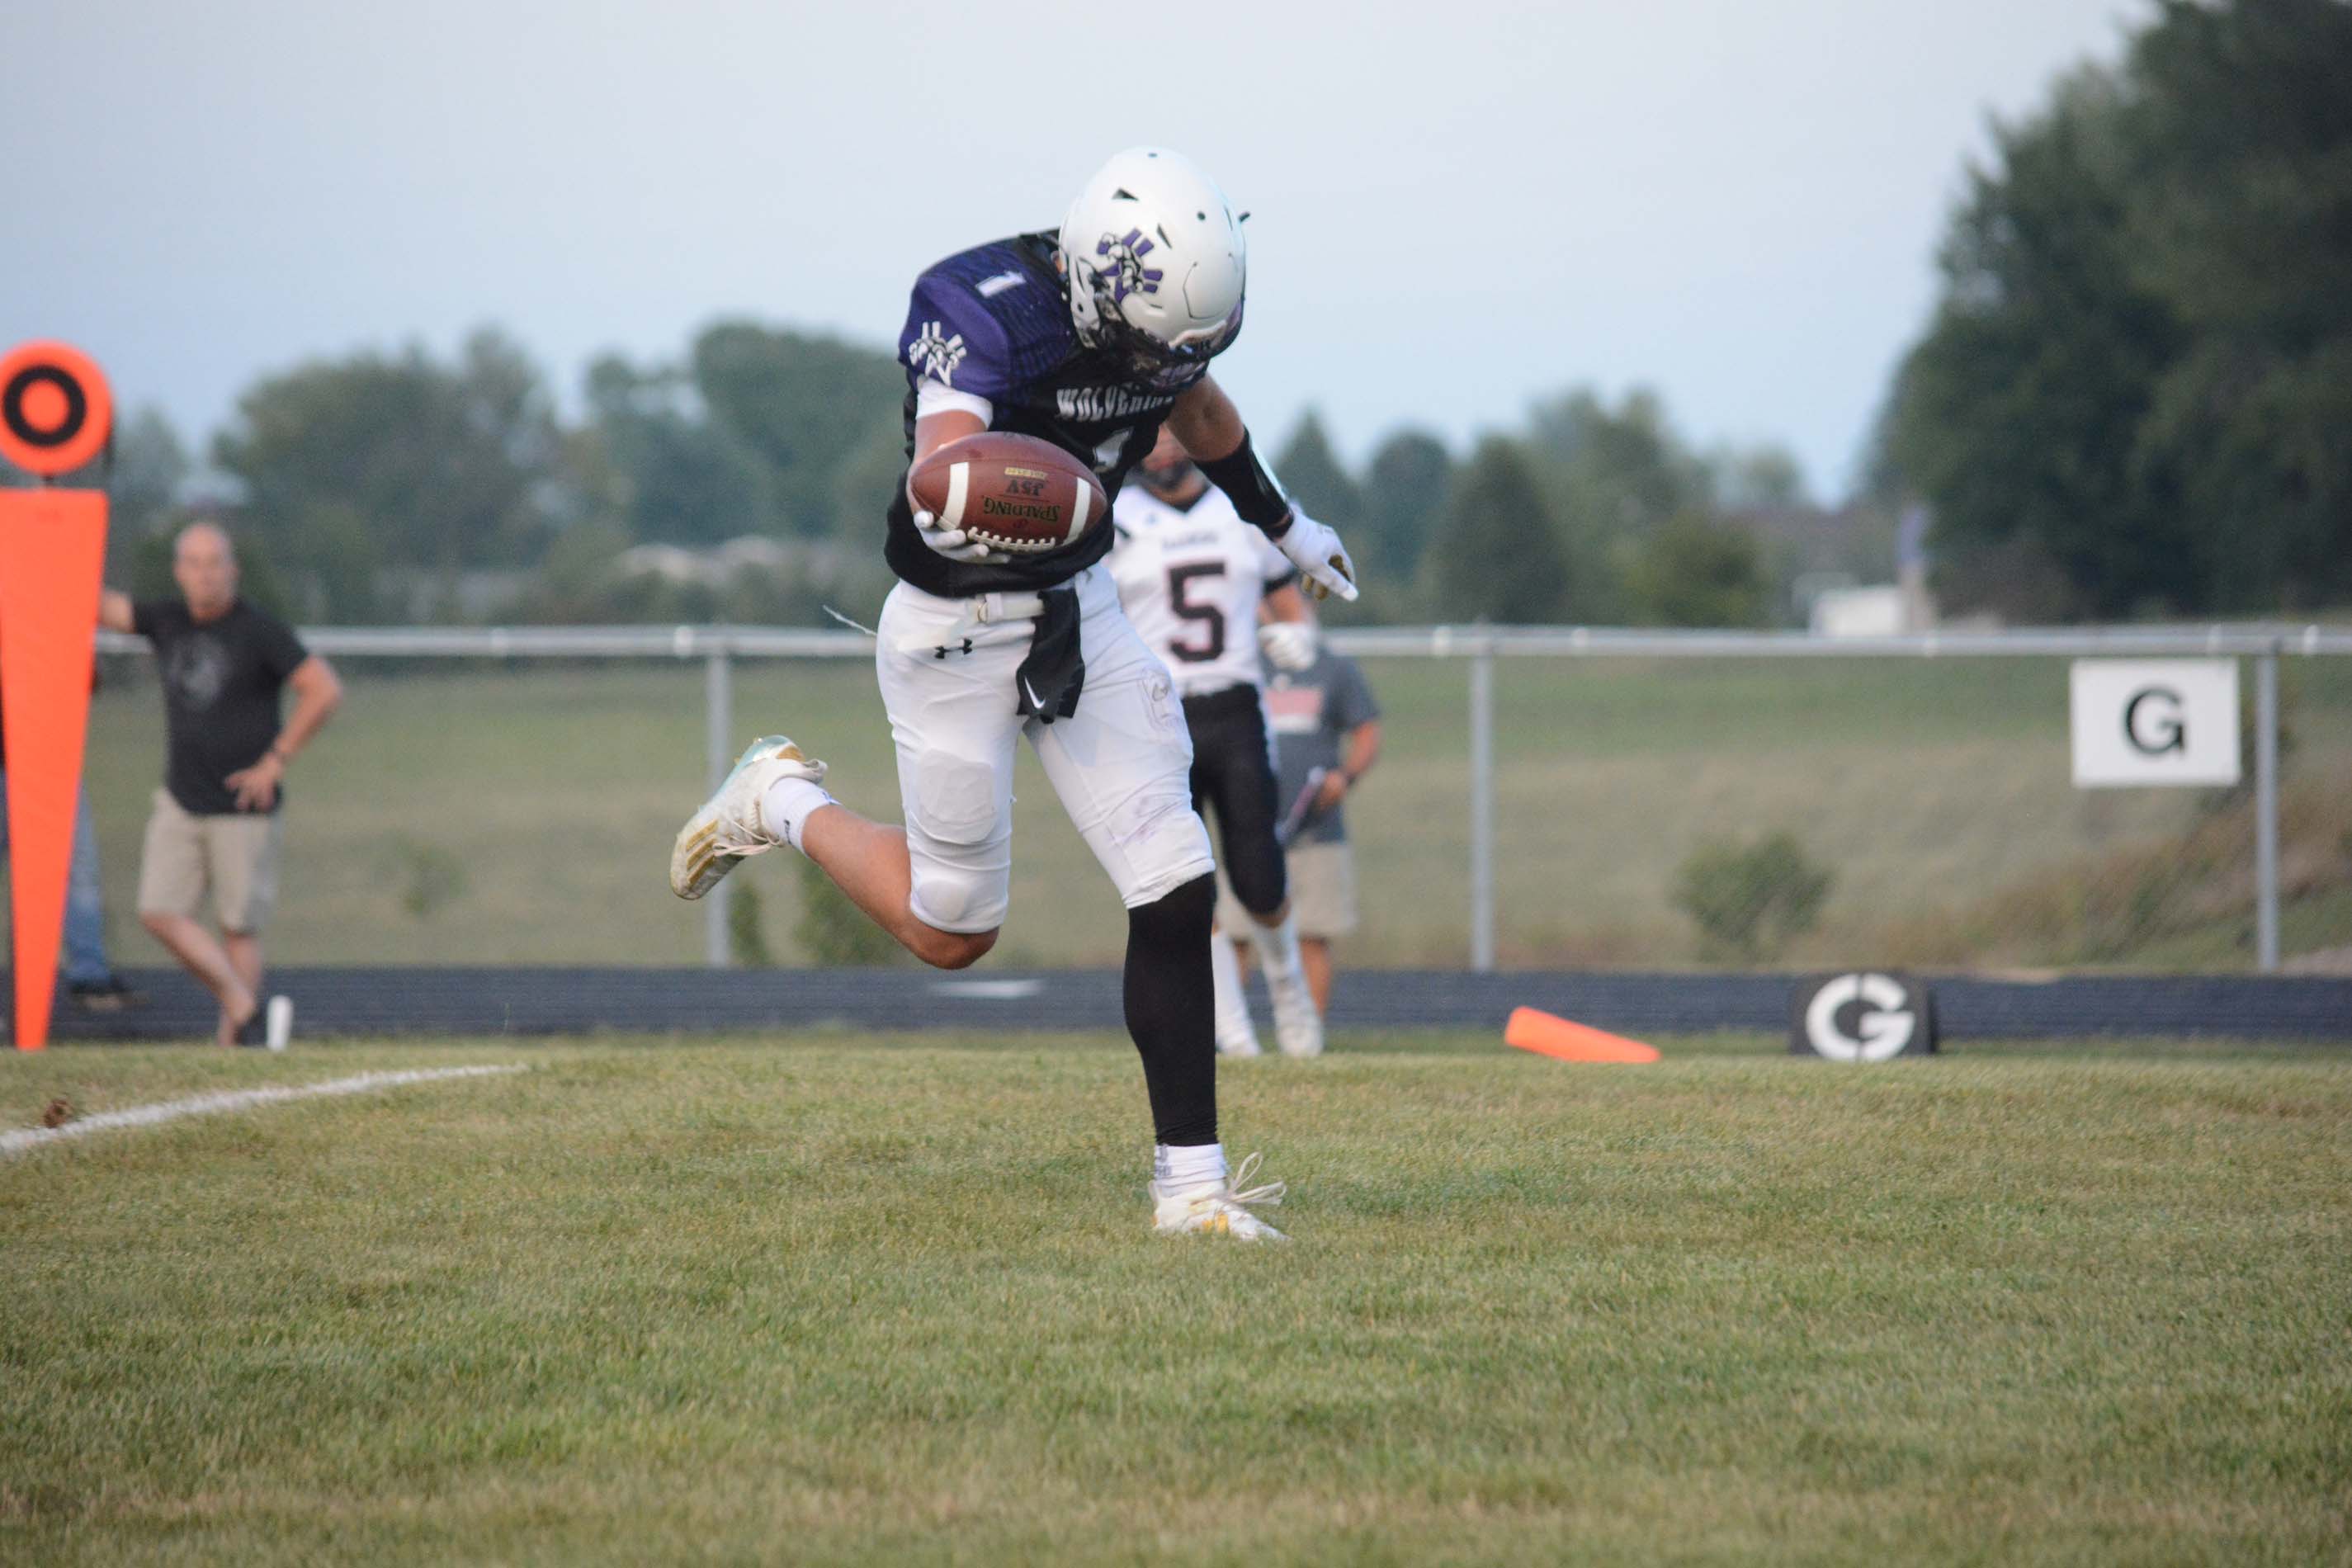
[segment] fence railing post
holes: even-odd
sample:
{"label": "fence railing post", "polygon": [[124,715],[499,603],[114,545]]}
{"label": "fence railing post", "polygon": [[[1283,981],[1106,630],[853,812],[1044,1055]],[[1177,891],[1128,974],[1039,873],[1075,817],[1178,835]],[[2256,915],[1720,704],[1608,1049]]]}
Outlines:
{"label": "fence railing post", "polygon": [[1481,631],[1475,647],[1470,668],[1470,840],[1471,964],[1475,973],[1491,973],[1496,963],[1494,683],[1495,653],[1492,638]]}
{"label": "fence railing post", "polygon": [[2255,795],[2256,827],[2256,935],[2258,969],[2264,973],[2275,972],[2280,966],[2279,895],[2279,716],[2278,695],[2279,653],[2275,645],[2256,657]]}
{"label": "fence railing post", "polygon": [[[732,764],[731,663],[725,633],[714,633],[706,658],[706,744],[709,787],[715,790]],[[706,966],[723,969],[730,964],[729,917],[732,881],[720,881],[704,900]]]}

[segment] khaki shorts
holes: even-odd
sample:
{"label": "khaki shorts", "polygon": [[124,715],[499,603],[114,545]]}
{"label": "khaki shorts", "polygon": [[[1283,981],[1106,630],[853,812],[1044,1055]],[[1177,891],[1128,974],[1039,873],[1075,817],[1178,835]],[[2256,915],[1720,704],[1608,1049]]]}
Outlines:
{"label": "khaki shorts", "polygon": [[258,934],[275,903],[281,827],[278,815],[195,816],[184,811],[165,789],[158,789],[145,833],[138,897],[139,912],[199,917],[208,889],[222,930],[240,935]]}
{"label": "khaki shorts", "polygon": [[[1305,843],[1289,847],[1286,856],[1289,900],[1300,937],[1328,941],[1353,933],[1359,921],[1351,846],[1345,840],[1333,843]],[[1219,900],[1216,918],[1221,928],[1231,934],[1242,931],[1253,919],[1226,882],[1222,867],[1218,874]]]}

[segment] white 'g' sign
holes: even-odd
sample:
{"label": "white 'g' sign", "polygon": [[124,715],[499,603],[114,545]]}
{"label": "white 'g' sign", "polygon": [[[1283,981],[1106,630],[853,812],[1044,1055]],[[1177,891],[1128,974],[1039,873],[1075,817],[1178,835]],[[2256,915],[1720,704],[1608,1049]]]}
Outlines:
{"label": "white 'g' sign", "polygon": [[1925,984],[1896,973],[1856,971],[1801,984],[1791,998],[1790,1054],[1851,1063],[1879,1063],[1907,1056],[1933,1054],[1938,1047],[1932,994]]}
{"label": "white 'g' sign", "polygon": [[2241,778],[2237,662],[2231,659],[2131,660],[2083,659],[2072,665],[2073,781],[2079,787],[2170,785],[2213,786],[2233,784]]}

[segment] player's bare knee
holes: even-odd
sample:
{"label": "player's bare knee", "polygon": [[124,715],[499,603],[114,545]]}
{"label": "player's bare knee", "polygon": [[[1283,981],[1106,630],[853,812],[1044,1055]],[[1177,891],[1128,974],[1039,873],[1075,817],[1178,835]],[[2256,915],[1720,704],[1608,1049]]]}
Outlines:
{"label": "player's bare knee", "polygon": [[995,929],[971,933],[947,932],[919,923],[911,949],[921,961],[933,967],[944,970],[961,970],[971,966],[993,948],[1000,931]]}

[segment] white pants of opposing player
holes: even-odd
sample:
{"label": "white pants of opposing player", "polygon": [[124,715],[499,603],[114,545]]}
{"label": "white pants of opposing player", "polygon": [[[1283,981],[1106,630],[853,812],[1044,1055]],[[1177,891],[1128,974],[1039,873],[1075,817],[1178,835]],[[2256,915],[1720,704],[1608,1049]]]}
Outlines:
{"label": "white pants of opposing player", "polygon": [[1149,904],[1214,868],[1211,845],[1191,799],[1192,742],[1167,670],[1128,623],[1108,572],[1097,565],[1070,580],[1079,595],[1085,680],[1076,715],[1046,724],[1016,712],[1015,673],[1031,648],[1032,620],[994,617],[1001,609],[1017,612],[1022,595],[992,595],[979,601],[941,598],[900,583],[888,596],[880,620],[877,670],[895,742],[912,875],[911,912],[936,930],[959,933],[984,932],[1003,924],[1009,906],[1014,742],[1025,734],[1066,812],[1130,909]]}

